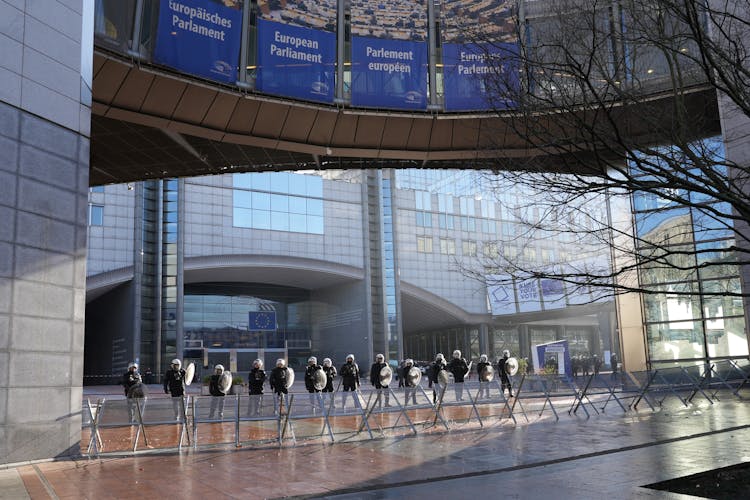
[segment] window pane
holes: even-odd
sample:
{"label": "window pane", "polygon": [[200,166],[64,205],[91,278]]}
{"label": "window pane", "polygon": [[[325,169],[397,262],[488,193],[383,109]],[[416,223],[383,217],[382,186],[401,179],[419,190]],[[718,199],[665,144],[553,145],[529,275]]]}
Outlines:
{"label": "window pane", "polygon": [[289,230],[295,232],[307,232],[306,221],[307,219],[305,215],[297,214],[289,214]]}
{"label": "window pane", "polygon": [[324,215],[323,208],[323,200],[319,199],[307,199],[307,213],[311,215],[322,216]]}
{"label": "window pane", "polygon": [[272,211],[270,215],[271,225],[271,229],[281,231],[289,231],[290,224],[289,221],[289,216],[288,212],[282,212]]}
{"label": "window pane", "polygon": [[263,210],[267,211],[271,209],[270,202],[270,195],[266,193],[254,192],[252,194],[252,208],[256,210]]}
{"label": "window pane", "polygon": [[285,172],[275,172],[271,174],[271,191],[285,194],[289,192],[289,173]]}
{"label": "window pane", "polygon": [[99,226],[103,225],[103,206],[97,205],[90,205],[90,209],[89,224],[95,226]]}
{"label": "window pane", "polygon": [[308,175],[304,175],[307,188],[306,193],[309,196],[318,197],[323,198],[323,181],[322,177],[318,176]]}
{"label": "window pane", "polygon": [[303,197],[306,193],[306,178],[311,176],[300,174],[291,174],[289,177],[289,187],[288,192],[291,194],[302,195]]}
{"label": "window pane", "polygon": [[324,234],[324,218],[320,216],[308,215],[307,218],[307,232],[314,234]]}
{"label": "window pane", "polygon": [[265,191],[270,191],[271,179],[271,172],[264,172],[260,173],[252,174],[252,188],[255,189]]}
{"label": "window pane", "polygon": [[748,356],[748,347],[744,317],[724,319],[710,320],[706,323],[707,332],[707,339],[709,355],[713,357],[718,356]]}
{"label": "window pane", "polygon": [[307,209],[306,206],[306,199],[300,197],[290,196],[288,200],[289,200],[289,212],[299,214],[305,214]]}
{"label": "window pane", "polygon": [[700,358],[704,356],[703,341],[703,330],[699,321],[685,321],[681,322],[660,323],[647,326],[647,333],[651,360],[668,360]]}
{"label": "window pane", "polygon": [[271,210],[277,212],[289,212],[289,199],[287,195],[282,195],[272,194],[270,198]]}
{"label": "window pane", "polygon": [[271,229],[270,218],[270,211],[260,210],[252,210],[252,227],[258,229]]}

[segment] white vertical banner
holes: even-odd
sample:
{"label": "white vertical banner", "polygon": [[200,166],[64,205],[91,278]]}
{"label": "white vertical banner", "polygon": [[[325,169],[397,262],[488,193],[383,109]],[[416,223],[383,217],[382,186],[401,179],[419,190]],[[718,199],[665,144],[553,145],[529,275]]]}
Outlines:
{"label": "white vertical banner", "polygon": [[[496,283],[488,285],[488,296],[490,304],[491,313],[496,316],[502,315],[513,314],[517,312],[514,288],[513,284],[509,277],[491,276],[487,278],[487,283]],[[505,283],[497,283],[502,280],[509,280]]]}
{"label": "white vertical banner", "polygon": [[540,293],[538,280],[535,278],[518,282],[517,285],[518,300],[519,312],[532,312],[541,311]]}

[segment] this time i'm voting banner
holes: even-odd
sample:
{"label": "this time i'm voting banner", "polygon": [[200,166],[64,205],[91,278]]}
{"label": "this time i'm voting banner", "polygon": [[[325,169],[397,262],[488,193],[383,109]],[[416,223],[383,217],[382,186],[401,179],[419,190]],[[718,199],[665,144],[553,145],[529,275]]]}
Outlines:
{"label": "this time i'm voting banner", "polygon": [[445,108],[449,111],[463,111],[511,108],[515,106],[515,97],[519,88],[518,57],[518,44],[497,42],[484,44],[462,43],[445,43],[443,49]]}
{"label": "this time i'm voting banner", "polygon": [[333,101],[335,87],[336,33],[258,19],[258,64],[256,82],[256,89],[264,93],[329,103]]}
{"label": "this time i'm voting banner", "polygon": [[158,24],[158,29],[154,59],[157,63],[172,67],[183,72],[222,82],[234,83],[237,78],[237,70],[240,51],[242,26],[242,1],[238,0],[228,7],[223,2],[215,0],[161,0]]}
{"label": "this time i'm voting banner", "polygon": [[364,37],[352,37],[352,106],[405,109],[425,109],[427,102],[427,44],[423,42],[402,41]]}

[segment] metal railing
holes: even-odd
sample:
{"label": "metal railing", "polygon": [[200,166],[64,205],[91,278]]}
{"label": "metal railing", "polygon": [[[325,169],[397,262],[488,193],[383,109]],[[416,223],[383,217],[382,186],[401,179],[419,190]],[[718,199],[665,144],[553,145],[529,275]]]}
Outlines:
{"label": "metal railing", "polygon": [[512,397],[502,389],[499,379],[488,382],[468,381],[462,384],[408,387],[328,392],[249,395],[162,397],[126,399],[120,396],[89,397],[84,401],[82,424],[82,454],[88,456],[135,454],[157,451],[180,451],[187,447],[195,449],[217,446],[250,446],[295,444],[301,440],[324,440],[332,442],[373,439],[389,436],[449,431],[456,428],[479,429],[489,425],[519,424],[519,417],[528,422],[533,418],[559,420],[565,413],[572,418],[589,418],[612,412],[624,414],[640,411],[643,405],[656,412],[668,398],[685,407],[696,404],[696,397],[712,405],[727,394],[742,400],[744,389],[750,389],[750,364],[730,360],[716,363],[703,370],[682,367],[638,372],[599,373],[575,378],[564,375],[520,375],[512,380]]}

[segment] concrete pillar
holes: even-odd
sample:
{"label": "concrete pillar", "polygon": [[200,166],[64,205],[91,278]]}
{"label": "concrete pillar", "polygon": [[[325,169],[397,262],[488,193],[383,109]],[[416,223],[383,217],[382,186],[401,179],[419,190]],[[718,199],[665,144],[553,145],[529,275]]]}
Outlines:
{"label": "concrete pillar", "polygon": [[0,0],[0,405],[0,465],[79,453],[84,331],[87,204],[90,119],[93,0]]}

